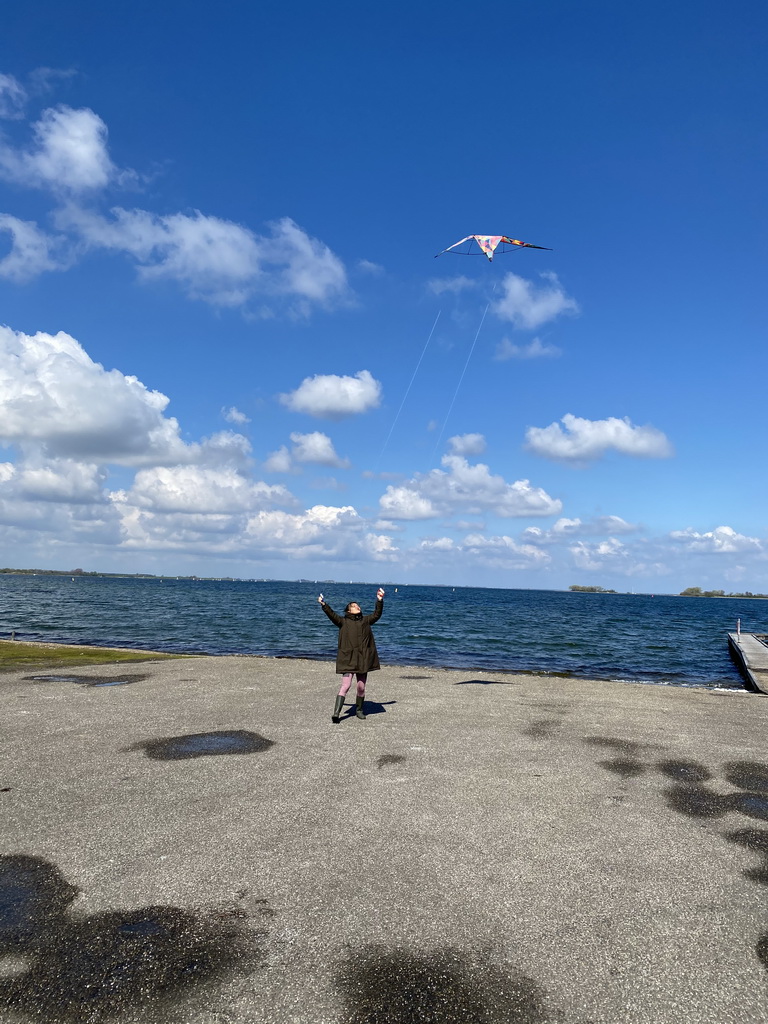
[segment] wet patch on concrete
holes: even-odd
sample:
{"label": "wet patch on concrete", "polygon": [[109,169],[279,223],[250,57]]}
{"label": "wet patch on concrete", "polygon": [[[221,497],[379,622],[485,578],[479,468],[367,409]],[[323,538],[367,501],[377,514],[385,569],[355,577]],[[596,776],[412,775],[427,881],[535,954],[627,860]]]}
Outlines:
{"label": "wet patch on concrete", "polygon": [[400,764],[406,760],[406,756],[397,754],[381,754],[377,760],[377,768],[380,769],[388,765]]}
{"label": "wet patch on concrete", "polygon": [[139,742],[126,749],[131,750],[143,750],[149,758],[160,760],[180,760],[208,756],[257,753],[269,750],[276,743],[257,733],[245,730],[228,730],[161,738]]}
{"label": "wet patch on concrete", "polygon": [[373,944],[349,951],[349,959],[336,971],[336,984],[344,1002],[343,1024],[514,1024],[544,1024],[551,1019],[546,1010],[543,990],[536,982],[520,973],[504,971],[492,963],[487,950],[475,959],[469,959],[465,952],[448,946],[428,951]]}
{"label": "wet patch on concrete", "polygon": [[91,688],[95,688],[130,685],[151,678],[146,674],[135,674],[131,675],[123,674],[111,677],[104,676],[100,677],[71,675],[59,675],[47,674],[23,677],[28,681],[39,682],[62,682],[73,683]]}
{"label": "wet patch on concrete", "polygon": [[763,966],[768,972],[768,932],[765,932],[759,939],[756,945],[756,955]]}
{"label": "wet patch on concrete", "polygon": [[700,782],[709,781],[713,775],[705,766],[693,761],[671,759],[657,762],[656,767],[659,772],[673,779],[688,782]]}
{"label": "wet patch on concrete", "polygon": [[201,994],[236,974],[248,974],[262,962],[265,932],[252,930],[239,918],[217,912],[194,912],[171,906],[151,906],[134,910],[105,912],[82,917],[70,914],[70,908],[80,891],[66,880],[56,865],[40,858],[20,855],[0,857],[0,965],[11,965],[11,971],[0,971],[0,1004],[13,1012],[14,1020],[66,1024],[105,1024],[129,1013],[150,1024],[167,1022],[178,1003],[196,993]]}
{"label": "wet patch on concrete", "polygon": [[744,876],[760,884],[768,886],[768,831],[756,829],[743,829],[727,833],[724,838],[731,842],[762,855],[762,864],[755,868],[750,868],[743,871]]}
{"label": "wet patch on concrete", "polygon": [[755,762],[730,762],[724,766],[725,777],[734,787],[755,792],[768,793],[768,765]]}
{"label": "wet patch on concrete", "polygon": [[433,677],[429,675],[400,675],[400,679],[416,681],[417,680],[427,680]]}

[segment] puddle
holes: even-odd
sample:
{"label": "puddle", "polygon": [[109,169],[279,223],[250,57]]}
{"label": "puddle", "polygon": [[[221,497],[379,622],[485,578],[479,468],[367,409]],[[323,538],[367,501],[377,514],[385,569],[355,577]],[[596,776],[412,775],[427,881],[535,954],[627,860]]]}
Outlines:
{"label": "puddle", "polygon": [[269,750],[275,743],[259,734],[245,730],[230,730],[186,735],[149,740],[133,745],[129,750],[143,750],[149,758],[161,760],[179,760],[207,756],[254,753]]}
{"label": "puddle", "polygon": [[85,686],[89,688],[96,688],[131,685],[133,683],[145,680],[150,677],[145,674],[138,674],[130,676],[125,676],[121,678],[67,675],[38,675],[25,677],[26,680],[38,682],[59,682],[72,683]]}
{"label": "puddle", "polygon": [[[128,1018],[150,1024],[160,1024],[176,1018],[175,1009],[186,996],[212,990],[235,977],[249,977],[263,960],[264,929],[230,916],[221,921],[220,910],[191,910],[163,905],[74,916],[70,908],[80,891],[69,883],[55,864],[33,856],[0,856],[0,1006],[10,1008],[17,1022],[54,1021],[58,1024],[103,1024]],[[197,1019],[197,1015],[185,1015],[184,1019]]]}

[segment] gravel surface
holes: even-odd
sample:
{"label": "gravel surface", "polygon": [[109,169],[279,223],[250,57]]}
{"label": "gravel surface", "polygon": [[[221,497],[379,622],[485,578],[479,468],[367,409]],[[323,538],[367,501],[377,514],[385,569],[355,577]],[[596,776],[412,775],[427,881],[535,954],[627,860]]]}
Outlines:
{"label": "gravel surface", "polygon": [[768,1014],[768,759],[765,754],[768,697],[752,694],[474,672],[385,667],[370,676],[365,721],[356,719],[350,697],[341,723],[330,721],[337,681],[331,663],[247,657],[201,658],[0,676],[4,712],[0,750],[0,1024],[289,1024],[508,1024],[763,1024]]}

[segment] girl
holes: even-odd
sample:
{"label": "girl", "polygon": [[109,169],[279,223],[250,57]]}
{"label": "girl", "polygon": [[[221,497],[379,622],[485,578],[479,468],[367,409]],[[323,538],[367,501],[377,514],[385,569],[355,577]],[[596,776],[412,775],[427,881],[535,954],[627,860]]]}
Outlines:
{"label": "girl", "polygon": [[380,664],[371,625],[379,619],[383,611],[384,590],[380,586],[377,592],[374,613],[363,616],[358,602],[351,602],[346,606],[344,616],[340,616],[326,603],[322,594],[318,596],[318,601],[329,619],[339,628],[338,649],[336,663],[336,673],[342,675],[341,687],[336,698],[332,719],[332,723],[339,723],[344,703],[344,699],[350,688],[353,674],[357,677],[356,716],[360,719],[366,719],[363,709],[366,680],[368,672],[380,669]]}

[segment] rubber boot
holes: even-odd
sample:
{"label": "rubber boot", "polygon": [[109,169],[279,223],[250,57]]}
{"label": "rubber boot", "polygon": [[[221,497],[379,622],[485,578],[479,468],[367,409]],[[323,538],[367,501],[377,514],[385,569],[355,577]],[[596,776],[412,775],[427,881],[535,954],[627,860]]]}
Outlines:
{"label": "rubber boot", "polygon": [[337,725],[340,721],[341,713],[344,706],[345,698],[341,695],[337,695],[331,721]]}
{"label": "rubber boot", "polygon": [[367,717],[366,716],[363,710],[364,701],[364,697],[356,697],[356,709],[355,713],[357,718],[363,720]]}

